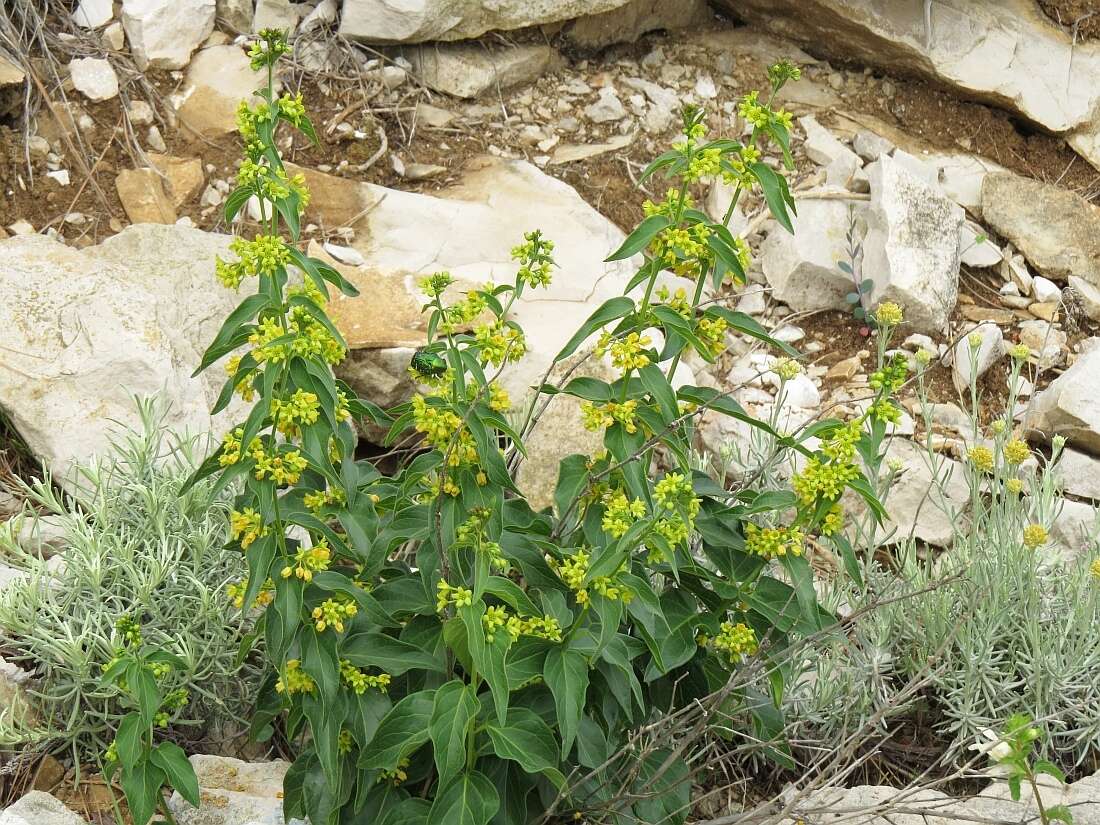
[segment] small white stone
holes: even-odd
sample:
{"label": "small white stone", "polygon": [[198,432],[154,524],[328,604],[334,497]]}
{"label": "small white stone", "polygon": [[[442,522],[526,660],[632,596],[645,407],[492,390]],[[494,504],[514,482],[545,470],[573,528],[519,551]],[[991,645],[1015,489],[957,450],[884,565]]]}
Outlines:
{"label": "small white stone", "polygon": [[360,252],[354,248],[337,245],[326,241],[323,245],[325,251],[339,262],[351,266],[362,266],[366,264],[366,260]]}
{"label": "small white stone", "polygon": [[75,88],[90,100],[98,102],[113,98],[118,95],[119,87],[117,74],[108,60],[101,58],[89,58],[76,58],[69,63],[70,74]]}
{"label": "small white stone", "polygon": [[112,51],[121,51],[125,43],[125,36],[123,27],[121,22],[116,21],[104,29],[102,33],[102,38],[105,45]]}
{"label": "small white stone", "polygon": [[1053,302],[1060,301],[1061,297],[1061,290],[1054,282],[1042,276],[1034,276],[1032,283],[1032,293],[1037,302]]}
{"label": "small white stone", "polygon": [[713,79],[709,74],[702,74],[697,80],[694,89],[696,95],[705,100],[711,100],[717,97],[718,91]]}
{"label": "small white stone", "polygon": [[83,28],[96,28],[109,22],[113,16],[113,0],[81,0],[72,17],[74,24]]}
{"label": "small white stone", "polygon": [[149,128],[146,136],[149,147],[155,151],[161,153],[167,152],[167,147],[158,127],[154,125]]}
{"label": "small white stone", "polygon": [[132,125],[149,125],[153,123],[154,119],[154,112],[149,103],[143,100],[133,100],[127,108],[127,111]]}
{"label": "small white stone", "polygon": [[70,175],[68,170],[59,170],[47,172],[47,176],[55,181],[62,186],[68,186],[70,183]]}
{"label": "small white stone", "polygon": [[21,219],[8,226],[8,231],[13,235],[31,235],[35,234],[35,228],[31,223],[25,220]]}
{"label": "small white stone", "polygon": [[991,267],[1000,263],[1004,259],[1001,249],[989,239],[983,228],[968,220],[964,220],[959,231],[960,241],[959,245],[961,262],[966,265],[980,268]]}

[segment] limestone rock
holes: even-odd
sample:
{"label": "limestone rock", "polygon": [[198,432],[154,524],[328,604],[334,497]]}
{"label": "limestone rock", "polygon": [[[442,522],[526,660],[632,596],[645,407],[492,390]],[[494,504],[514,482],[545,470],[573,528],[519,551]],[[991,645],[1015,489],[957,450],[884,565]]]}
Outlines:
{"label": "limestone rock", "polygon": [[[290,764],[280,760],[269,762],[246,762],[228,757],[195,755],[189,758],[198,779],[202,806],[198,809],[193,808],[177,793],[173,793],[168,804],[179,825],[283,825],[282,807],[283,781]],[[292,820],[288,825],[305,825],[299,820]]]}
{"label": "limestone rock", "polygon": [[985,222],[999,234],[1007,238],[1040,273],[1060,279],[1075,275],[1100,287],[1100,211],[1076,193],[1035,180],[1008,173],[997,173],[986,176],[982,188],[982,210]]}
{"label": "limestone rock", "polygon": [[288,0],[257,0],[254,12],[252,27],[253,31],[258,33],[264,29],[272,28],[293,33],[301,16],[301,6]]}
{"label": "limestone rock", "polygon": [[872,163],[882,155],[889,154],[895,147],[894,143],[877,133],[864,129],[856,132],[853,139],[853,149],[865,162]]}
{"label": "limestone rock", "polygon": [[717,0],[718,8],[804,44],[811,44],[817,54],[862,62],[900,74],[917,74],[1013,111],[1053,132],[1091,131],[1100,102],[1100,88],[1090,80],[1100,72],[1100,44],[1082,41],[1044,16],[1033,0],[946,0],[936,3],[847,0]]}
{"label": "limestone rock", "polygon": [[156,169],[163,176],[163,184],[170,201],[174,207],[178,207],[192,198],[201,188],[204,182],[204,176],[201,158],[187,158],[149,153],[148,158]]}
{"label": "limestone rock", "polygon": [[171,224],[176,221],[176,213],[171,199],[165,189],[161,176],[154,169],[143,168],[132,170],[123,170],[116,176],[115,183],[117,192],[128,217],[133,224],[148,223]]}
{"label": "limestone rock", "polygon": [[1066,493],[1100,502],[1100,459],[1070,448],[1065,448],[1059,460],[1054,466],[1052,472]]}
{"label": "limestone rock", "polygon": [[212,372],[196,380],[190,377],[203,351],[238,298],[217,286],[213,276],[213,256],[227,253],[229,238],[176,226],[134,225],[98,246],[78,251],[37,234],[0,240],[0,344],[8,354],[0,365],[0,403],[33,452],[62,481],[73,463],[105,449],[114,421],[137,426],[132,394],[159,394],[170,406],[166,424],[181,431],[208,432],[212,426],[209,411],[218,394],[223,377]]}
{"label": "limestone rock", "polygon": [[1068,280],[1069,285],[1076,293],[1082,308],[1087,316],[1094,321],[1100,321],[1100,288],[1081,278],[1071,275]]}
{"label": "limestone rock", "polygon": [[594,123],[606,123],[616,121],[626,117],[626,111],[614,88],[610,87],[604,87],[599,90],[597,100],[584,108],[584,112],[587,118]]}
{"label": "limestone rock", "polygon": [[576,48],[593,50],[617,43],[634,42],[648,32],[658,30],[670,31],[701,24],[713,17],[705,0],[678,0],[672,3],[665,0],[630,0],[624,6],[601,13],[585,15],[567,24],[563,32],[566,41]]}
{"label": "limestone rock", "polygon": [[966,219],[960,227],[960,262],[969,266],[982,268],[997,266],[1003,259],[1003,255],[999,247],[991,241],[981,227]]}
{"label": "limestone rock", "polygon": [[110,22],[113,17],[113,0],[81,0],[73,14],[72,19],[75,24],[83,28],[97,28]]}
{"label": "limestone rock", "polygon": [[586,15],[600,14],[627,4],[630,0],[495,0],[491,4],[480,0],[343,0],[339,33],[343,36],[368,42],[385,43],[417,43],[434,40],[459,40],[475,38],[491,30],[509,30],[569,20]]}
{"label": "limestone rock", "polygon": [[814,116],[808,115],[799,119],[799,123],[806,135],[803,148],[807,156],[816,163],[823,166],[828,166],[839,158],[851,156],[855,161],[856,166],[861,165],[858,156],[827,129],[820,124]]}
{"label": "limestone rock", "polygon": [[188,68],[183,89],[172,99],[183,127],[200,138],[220,138],[236,130],[236,110],[241,100],[250,98],[259,85],[258,74],[251,69],[249,59],[243,50],[235,45],[218,45],[202,49],[195,55]]}
{"label": "limestone rock", "polygon": [[969,490],[965,480],[963,466],[950,458],[929,454],[926,450],[910,441],[896,438],[891,440],[886,453],[886,460],[896,459],[902,462],[902,469],[898,473],[884,503],[889,519],[885,529],[893,531],[886,543],[898,543],[912,537],[938,547],[951,547],[959,519],[968,509]]}
{"label": "limestone rock", "polygon": [[894,300],[904,308],[906,325],[915,331],[933,333],[944,330],[957,299],[959,262],[959,228],[963,220],[963,210],[890,158],[883,157],[868,168],[872,200],[866,213],[868,231],[864,239],[864,272],[874,273],[873,304]]}
{"label": "limestone rock", "polygon": [[[971,381],[981,377],[991,367],[1007,353],[1007,349],[1002,332],[999,327],[991,323],[978,324],[970,333],[961,338],[955,346],[953,353],[953,380],[956,388],[961,394],[969,387]],[[977,347],[972,346],[969,336],[976,336],[978,343]]]}
{"label": "limestone rock", "polygon": [[1040,367],[1048,368],[1060,362],[1063,358],[1063,349],[1067,341],[1067,336],[1065,332],[1054,327],[1050,322],[1042,320],[1023,321],[1019,326],[1019,342],[1027,346],[1038,360]]}
{"label": "limestone rock", "polygon": [[91,101],[103,101],[118,96],[119,86],[117,74],[108,60],[101,58],[76,58],[69,63],[70,74],[75,88]]}
{"label": "limestone rock", "polygon": [[1056,434],[1067,438],[1070,444],[1089,453],[1100,454],[1100,395],[1096,392],[1100,384],[1100,348],[1094,348],[1082,353],[1073,365],[1034,398],[1027,422],[1031,430],[1048,439]]}
{"label": "limestone rock", "polygon": [[213,31],[216,9],[215,0],[122,0],[122,20],[134,59],[140,69],[155,68],[177,69],[186,66],[193,52]]}
{"label": "limestone rock", "polygon": [[936,168],[938,188],[951,200],[979,219],[982,219],[981,202],[981,188],[985,178],[990,172],[1005,172],[1005,168],[994,162],[978,156],[968,154],[932,153],[923,157],[925,163]]}
{"label": "limestone rock", "polygon": [[216,0],[216,16],[230,28],[238,32],[243,33],[252,31],[254,8],[253,0]]}
{"label": "limestone rock", "polygon": [[407,53],[417,74],[429,88],[461,98],[474,98],[487,91],[533,81],[549,69],[555,61],[556,53],[550,46],[543,44],[522,45],[500,49],[488,50],[480,44],[436,44],[417,48]]}
{"label": "limestone rock", "polygon": [[32,790],[0,813],[0,825],[86,825],[86,821],[68,808],[64,804],[48,793]]}
{"label": "limestone rock", "polygon": [[1089,556],[1100,528],[1097,508],[1092,504],[1062,499],[1055,499],[1055,506],[1060,508],[1049,532],[1049,542],[1052,549],[1058,551],[1060,561],[1069,562]]}
{"label": "limestone rock", "polygon": [[849,206],[843,200],[805,200],[798,204],[798,216],[792,216],[793,234],[776,225],[770,232],[761,247],[760,258],[764,276],[773,289],[773,296],[797,311],[809,311],[823,309],[844,309],[848,307],[845,297],[853,288],[852,278],[837,267],[838,262],[847,259],[846,233],[849,225]]}

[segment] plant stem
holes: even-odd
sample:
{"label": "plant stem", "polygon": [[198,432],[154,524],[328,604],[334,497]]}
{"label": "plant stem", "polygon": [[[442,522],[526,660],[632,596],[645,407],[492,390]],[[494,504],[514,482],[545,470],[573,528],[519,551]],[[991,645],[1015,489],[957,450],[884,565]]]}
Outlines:
{"label": "plant stem", "polygon": [[171,825],[177,825],[176,821],[173,816],[162,793],[159,796],[159,808],[166,821]]}

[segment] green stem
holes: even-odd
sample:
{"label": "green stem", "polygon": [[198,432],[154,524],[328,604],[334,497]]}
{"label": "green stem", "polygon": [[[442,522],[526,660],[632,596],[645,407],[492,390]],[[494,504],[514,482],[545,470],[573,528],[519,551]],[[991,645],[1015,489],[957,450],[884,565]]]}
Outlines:
{"label": "green stem", "polygon": [[162,793],[159,793],[159,807],[164,818],[169,825],[177,825],[176,821],[173,816]]}

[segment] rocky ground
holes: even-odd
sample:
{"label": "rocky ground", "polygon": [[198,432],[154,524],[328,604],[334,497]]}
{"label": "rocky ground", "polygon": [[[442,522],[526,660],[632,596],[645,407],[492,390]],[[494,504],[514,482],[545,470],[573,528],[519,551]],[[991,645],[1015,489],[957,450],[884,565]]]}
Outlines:
{"label": "rocky ground", "polygon": [[[730,338],[731,352],[715,365],[689,361],[677,378],[729,391],[758,416],[773,414],[792,429],[821,416],[853,412],[866,392],[875,342],[848,300],[854,279],[837,265],[844,260],[871,283],[860,305],[897,300],[908,317],[901,351],[932,354],[933,442],[957,480],[972,434],[959,400],[969,378],[968,335],[978,332],[982,422],[1004,411],[1009,347],[1024,343],[1031,354],[1016,416],[1041,453],[1055,433],[1070,439],[1063,478],[1066,505],[1051,541],[1079,556],[1091,539],[1100,486],[1100,338],[1100,173],[1092,66],[1100,66],[1100,49],[1074,3],[974,3],[966,18],[968,39],[953,34],[965,4],[937,4],[927,17],[867,15],[857,5],[814,0],[815,12],[842,7],[842,13],[813,16],[795,2],[592,2],[550,19],[469,16],[441,30],[440,15],[378,16],[373,2],[218,1],[204,0],[138,4],[83,0],[71,15],[53,8],[35,36],[25,7],[8,9],[0,46],[0,243],[0,405],[6,416],[3,472],[30,473],[41,459],[61,478],[72,462],[106,446],[108,421],[133,418],[128,392],[163,392],[173,405],[172,425],[201,431],[224,426],[206,414],[219,389],[217,378],[190,379],[199,354],[235,301],[212,280],[213,255],[226,253],[229,231],[249,231],[253,213],[226,227],[221,208],[235,172],[234,109],[256,86],[240,32],[271,24],[296,30],[295,61],[280,78],[284,88],[302,91],[321,138],[318,147],[297,139],[284,149],[314,191],[304,241],[360,287],[364,297],[335,302],[332,313],[353,349],[342,376],[376,404],[396,404],[413,391],[404,368],[425,332],[412,276],[446,268],[467,284],[510,276],[508,250],[528,229],[539,228],[557,244],[559,270],[550,293],[515,310],[535,349],[506,379],[514,398],[523,396],[568,335],[599,302],[624,289],[632,263],[599,264],[641,217],[641,200],[661,196],[659,180],[638,185],[640,171],[675,138],[681,103],[706,105],[713,136],[740,137],[736,100],[765,83],[767,65],[784,57],[802,66],[803,79],[784,90],[782,104],[794,113],[796,234],[785,233],[751,198],[736,209],[731,227],[747,236],[755,254],[750,284],[715,297],[750,314],[805,354],[806,370],[777,402],[769,355],[752,341]],[[951,543],[951,518],[918,507],[932,479],[908,438],[925,440],[913,391],[892,452],[908,469],[891,513],[899,533],[938,548]],[[530,495],[546,499],[563,442],[573,451],[590,440],[575,410],[564,406],[523,472]],[[717,455],[745,434],[706,424],[699,447]],[[694,197],[717,220],[731,194],[719,183],[700,187]],[[22,813],[0,815],[0,823],[69,821]]]}

